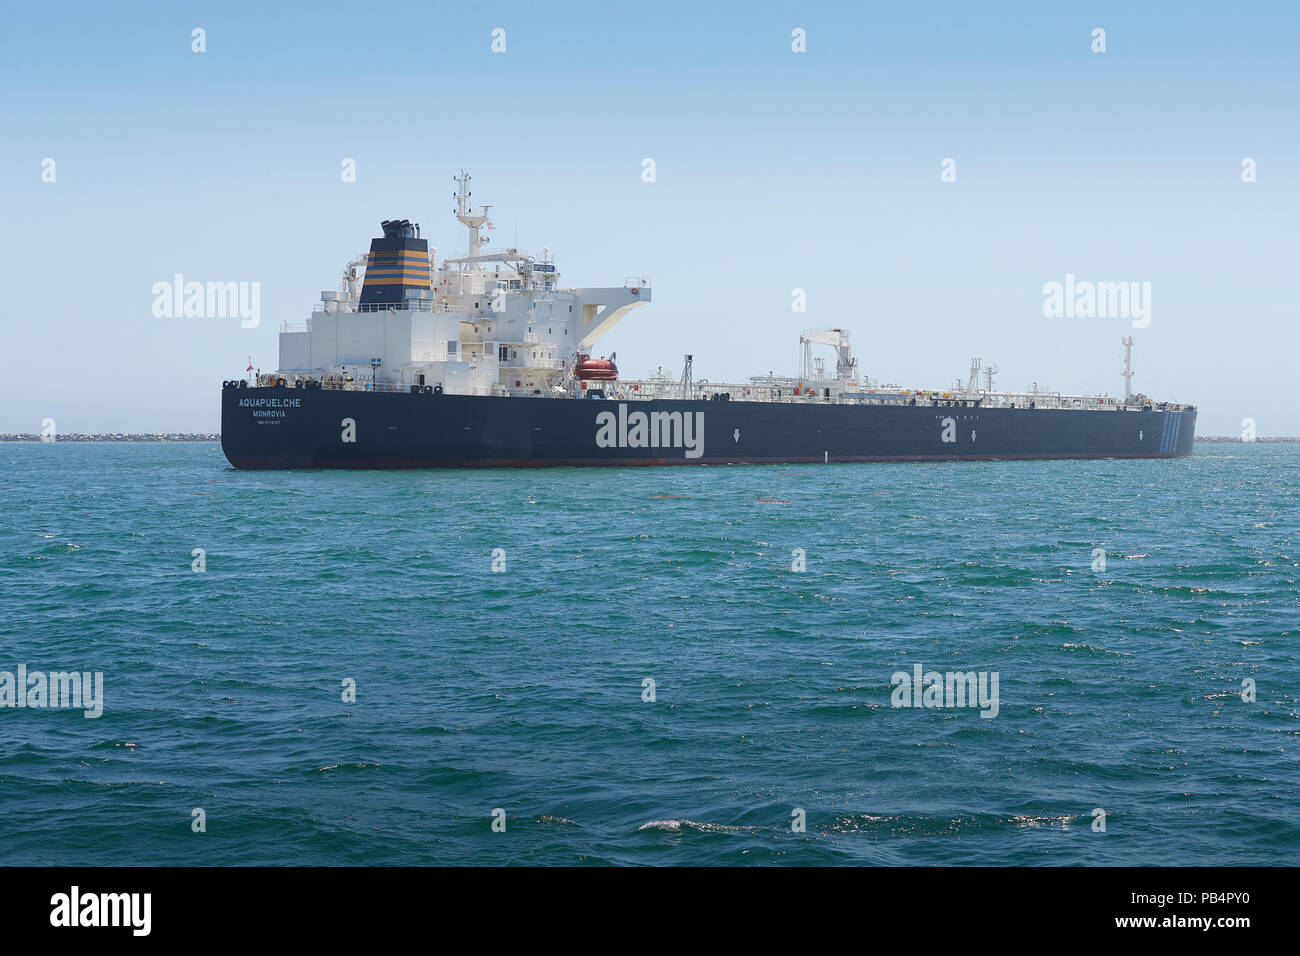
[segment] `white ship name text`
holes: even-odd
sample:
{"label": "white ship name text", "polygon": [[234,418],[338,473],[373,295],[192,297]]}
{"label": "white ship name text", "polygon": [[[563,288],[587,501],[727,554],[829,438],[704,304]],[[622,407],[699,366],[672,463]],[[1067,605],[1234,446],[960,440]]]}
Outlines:
{"label": "white ship name text", "polygon": [[301,398],[241,398],[238,402],[239,407],[254,408],[296,408],[301,406]]}

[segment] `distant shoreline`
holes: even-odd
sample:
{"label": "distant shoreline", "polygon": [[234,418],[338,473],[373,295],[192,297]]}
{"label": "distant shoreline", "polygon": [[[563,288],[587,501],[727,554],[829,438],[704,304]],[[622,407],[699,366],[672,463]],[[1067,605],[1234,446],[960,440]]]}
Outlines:
{"label": "distant shoreline", "polygon": [[60,434],[54,439],[45,439],[40,434],[26,433],[17,434],[0,434],[0,442],[60,443],[65,442],[211,442],[220,441],[220,435],[216,433],[96,433],[91,434],[73,433]]}
{"label": "distant shoreline", "polygon": [[[68,433],[59,435],[52,441],[59,442],[220,442],[220,433]],[[33,433],[16,433],[12,434],[0,434],[0,442],[15,442],[46,443],[41,435]],[[1208,443],[1251,443],[1234,436],[1197,436],[1194,441]],[[1300,443],[1300,437],[1282,436],[1265,437],[1261,436],[1254,439],[1254,443]]]}
{"label": "distant shoreline", "polygon": [[1300,443],[1300,437],[1284,436],[1274,436],[1270,437],[1258,436],[1252,442],[1248,442],[1236,436],[1196,436],[1195,441],[1208,443]]}

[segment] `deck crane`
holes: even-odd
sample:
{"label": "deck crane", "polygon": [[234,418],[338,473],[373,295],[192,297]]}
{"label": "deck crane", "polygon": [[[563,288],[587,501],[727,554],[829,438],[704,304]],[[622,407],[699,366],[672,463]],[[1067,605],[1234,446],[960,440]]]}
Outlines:
{"label": "deck crane", "polygon": [[805,381],[811,381],[821,377],[813,361],[812,354],[812,344],[828,345],[836,349],[836,377],[838,381],[846,383],[856,383],[857,379],[858,360],[851,356],[848,331],[840,329],[823,329],[819,330],[808,330],[800,334],[800,341],[803,351],[803,377]]}

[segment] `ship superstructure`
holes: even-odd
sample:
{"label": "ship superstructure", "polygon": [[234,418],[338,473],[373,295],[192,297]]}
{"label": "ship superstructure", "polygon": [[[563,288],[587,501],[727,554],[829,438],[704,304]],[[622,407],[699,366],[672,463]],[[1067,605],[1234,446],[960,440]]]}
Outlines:
{"label": "ship superstructure", "polygon": [[374,239],[368,253],[348,261],[339,290],[325,291],[306,324],[281,326],[279,371],[263,380],[337,388],[388,390],[436,386],[448,394],[514,396],[563,394],[581,357],[628,312],[652,299],[648,279],[635,278],[618,287],[563,289],[557,285],[560,275],[548,249],[536,257],[516,247],[490,253],[485,229],[492,229],[489,205],[475,209],[470,205],[469,174],[458,176],[455,216],[469,230],[466,255],[441,259],[420,234],[420,226],[406,220],[382,222],[383,237]]}

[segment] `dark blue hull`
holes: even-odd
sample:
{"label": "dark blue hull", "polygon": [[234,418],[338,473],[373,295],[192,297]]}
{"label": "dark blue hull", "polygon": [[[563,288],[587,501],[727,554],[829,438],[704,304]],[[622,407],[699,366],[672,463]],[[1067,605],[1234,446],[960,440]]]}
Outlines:
{"label": "dark blue hull", "polygon": [[941,406],[848,405],[671,400],[626,402],[553,398],[513,398],[286,388],[225,388],[222,393],[222,447],[229,461],[238,468],[396,468],[674,465],[752,463],[1134,458],[1180,457],[1192,453],[1196,409],[1129,411],[1018,409]]}

